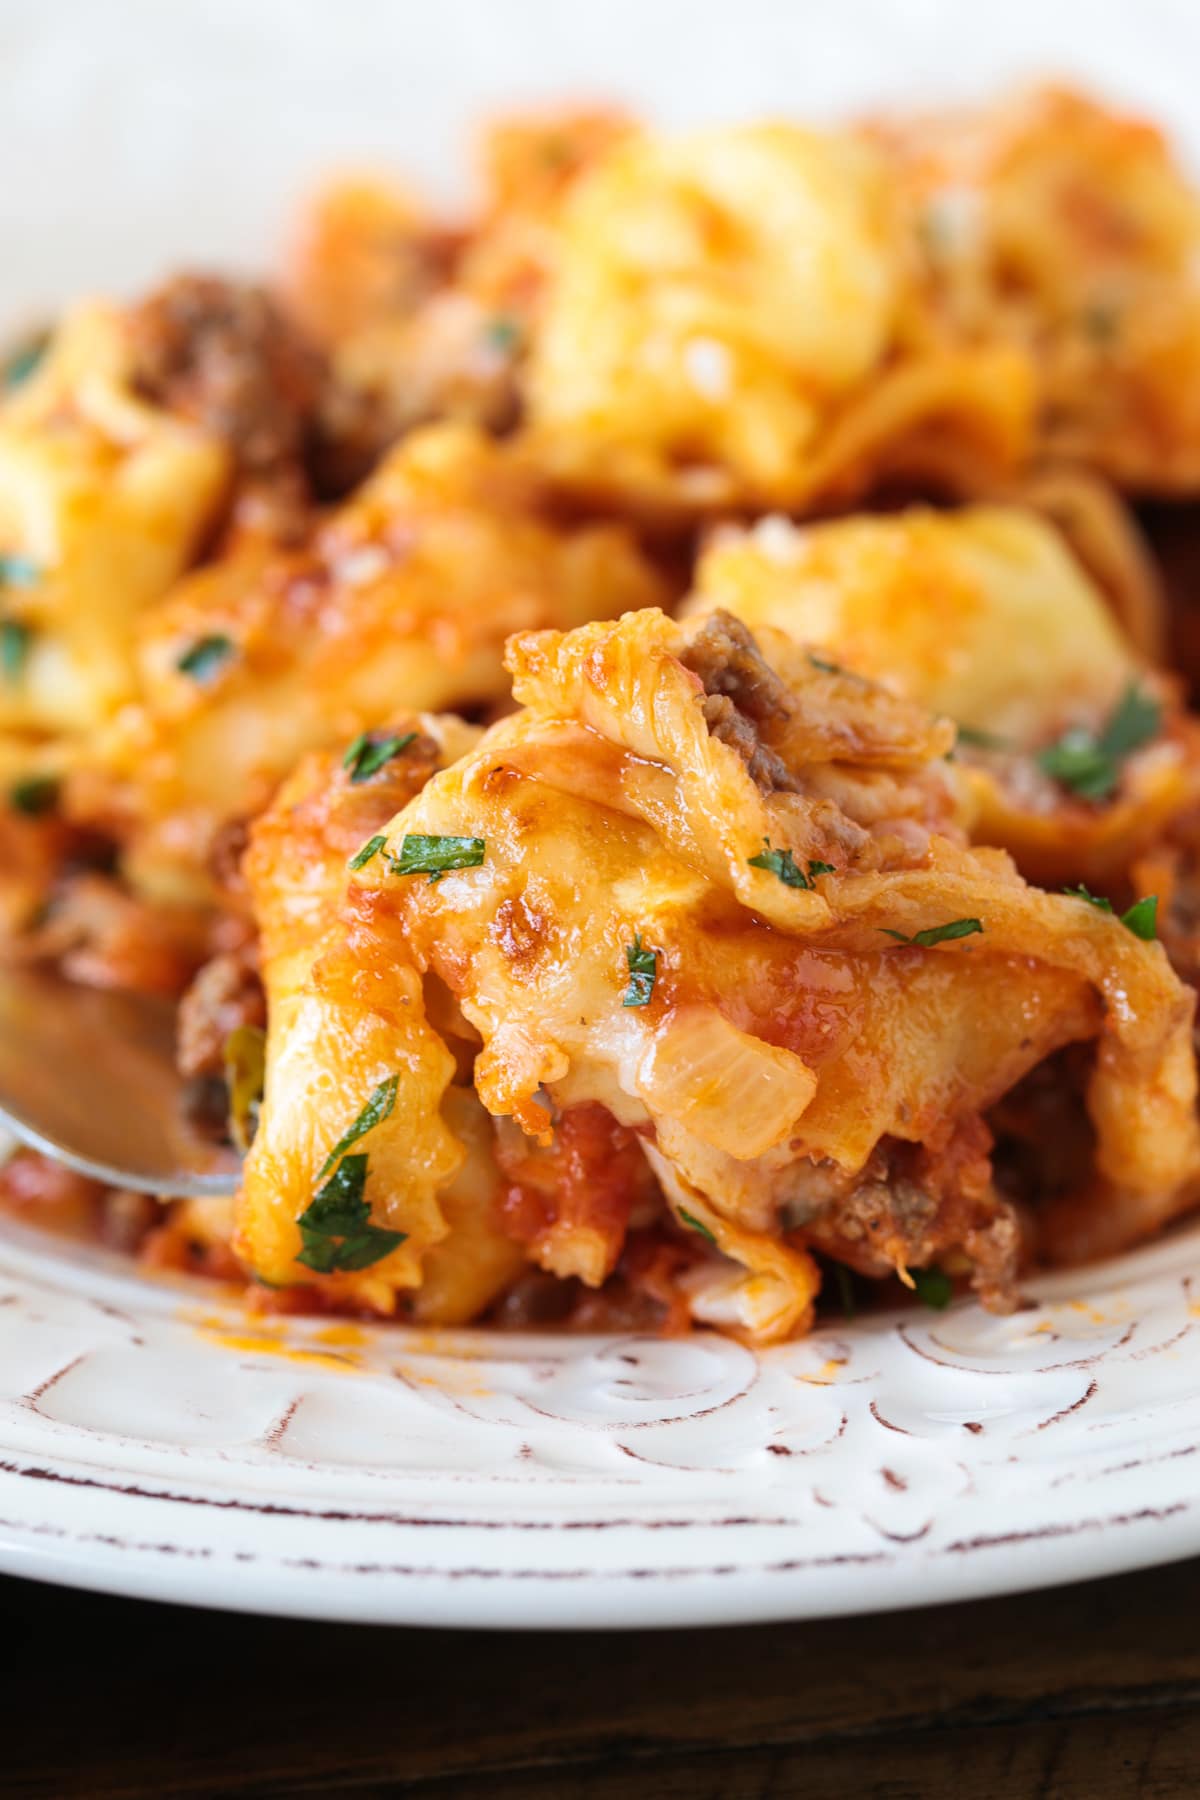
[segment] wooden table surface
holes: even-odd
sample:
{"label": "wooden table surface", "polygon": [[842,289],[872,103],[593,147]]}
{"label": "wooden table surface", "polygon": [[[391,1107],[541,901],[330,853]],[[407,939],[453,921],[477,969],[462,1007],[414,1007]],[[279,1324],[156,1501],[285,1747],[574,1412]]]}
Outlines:
{"label": "wooden table surface", "polygon": [[1037,1595],[817,1624],[686,1632],[528,1635],[394,1630],[243,1618],[82,1594],[0,1579],[5,1645],[0,1793],[11,1796],[366,1796],[570,1800],[753,1800],[810,1799],[1099,1800],[1200,1795],[1200,1562]]}

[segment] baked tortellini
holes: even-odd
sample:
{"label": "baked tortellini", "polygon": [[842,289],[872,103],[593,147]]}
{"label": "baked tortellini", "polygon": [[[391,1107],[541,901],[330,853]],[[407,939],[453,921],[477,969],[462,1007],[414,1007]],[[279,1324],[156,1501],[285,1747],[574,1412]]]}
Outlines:
{"label": "baked tortellini", "polygon": [[381,175],[337,180],[313,205],[276,286],[182,272],[139,300],[71,308],[36,352],[0,358],[0,955],[177,1003],[177,1062],[190,1123],[246,1158],[237,1200],[155,1205],[22,1153],[0,1168],[0,1201],[136,1249],[144,1266],[241,1280],[249,1307],[390,1315],[421,1324],[728,1331],[761,1345],[804,1331],[821,1308],[971,1293],[996,1311],[1018,1304],[1024,1270],[1134,1244],[1200,1201],[1194,1006],[1200,979],[1200,726],[1188,705],[1198,642],[1190,498],[1200,489],[1200,202],[1156,132],[1080,95],[1051,89],[988,108],[814,127],[778,119],[661,130],[610,108],[537,110],[492,125],[473,207],[450,218]]}
{"label": "baked tortellini", "polygon": [[796,528],[783,518],[766,518],[747,532],[726,531],[700,559],[689,615],[728,609],[753,630],[769,625],[955,720],[956,768],[968,793],[972,837],[1010,850],[1027,876],[1046,883],[1126,881],[1135,858],[1200,797],[1200,735],[1180,709],[1176,690],[1137,655],[1100,595],[1051,526],[1022,509],[979,506],[948,513],[918,508],[886,516],[862,516]]}
{"label": "baked tortellini", "polygon": [[79,799],[79,811],[111,807],[126,840],[126,867],[141,891],[177,897],[203,892],[206,864],[221,829],[258,811],[305,750],[340,745],[389,716],[397,693],[421,709],[500,702],[508,691],[501,653],[510,632],[551,624],[563,626],[663,599],[666,585],[622,525],[559,526],[545,515],[537,475],[521,457],[470,426],[445,423],[408,436],[345,502],[320,518],[302,545],[281,549],[250,536],[242,548],[188,577],[144,622],[139,645],[142,703],[124,715],[109,742],[110,781]]}
{"label": "baked tortellini", "polygon": [[[299,766],[257,828],[246,868],[261,925],[261,964],[271,1019],[266,1078],[274,1100],[260,1127],[237,1223],[237,1247],[266,1278],[286,1283],[305,1271],[294,1263],[296,1229],[282,1196],[303,1193],[322,1134],[338,1135],[344,1097],[366,1073],[387,1082],[402,1066],[403,1092],[371,1131],[373,1195],[382,1179],[389,1197],[375,1205],[376,1227],[394,1233],[395,1247],[359,1270],[328,1277],[366,1304],[390,1311],[396,1289],[421,1286],[413,1316],[449,1323],[464,1322],[483,1309],[518,1272],[522,1261],[518,1246],[504,1234],[495,1200],[500,1180],[486,1114],[459,1075],[456,1057],[428,1020],[420,979],[410,967],[396,966],[365,995],[351,964],[329,959],[327,941],[343,897],[347,859],[444,763],[470,748],[479,734],[456,719],[418,715],[394,718],[373,742],[388,754],[374,775],[362,782],[335,757],[312,755]],[[344,1063],[337,1073],[308,1053],[313,1042]],[[319,1274],[320,1254],[309,1249],[309,1277]]]}
{"label": "baked tortellini", "polygon": [[[1096,1135],[1068,1191],[1046,1193],[1039,1227],[1047,1243],[1070,1242],[1080,1211],[1118,1240],[1149,1213],[1167,1217],[1200,1172],[1188,996],[1157,948],[1084,901],[1029,889],[1002,853],[966,847],[945,762],[954,727],[880,687],[835,671],[776,632],[755,639],[728,614],[681,627],[651,608],[613,623],[515,637],[508,653],[520,710],[439,772],[354,851],[315,956],[308,929],[274,1009],[263,1121],[248,1163],[237,1242],[268,1281],[322,1280],[383,1311],[420,1282],[423,1253],[449,1232],[438,1197],[458,1166],[446,1102],[461,1045],[477,1100],[496,1123],[495,1161],[512,1186],[492,1209],[533,1260],[559,1277],[598,1287],[647,1230],[686,1246],[676,1281],[691,1316],[766,1342],[803,1328],[820,1285],[816,1251],[871,1275],[933,1268],[967,1274],[988,1304],[1012,1303],[1020,1230],[990,1164],[989,1112],[1066,1045],[1092,1045],[1074,1101]],[[287,888],[314,864],[278,816],[257,829],[252,863],[266,944],[289,938]],[[614,1188],[610,1170],[623,1154],[646,1167]]]}
{"label": "baked tortellini", "polygon": [[860,491],[886,471],[921,465],[926,431],[950,442],[965,463],[1003,473],[1023,453],[1031,392],[1022,355],[980,345],[949,349],[907,341],[908,272],[899,221],[881,158],[848,134],[820,133],[781,123],[703,130],[675,137],[645,133],[624,137],[571,189],[562,208],[558,249],[529,362],[527,389],[530,424],[549,467],[573,488],[648,512],[710,511],[743,504],[801,506]]}
{"label": "baked tortellini", "polygon": [[1121,485],[1141,491],[1194,494],[1200,486],[1200,201],[1158,129],[1073,90],[1040,88],[989,107],[886,120],[867,134],[885,157],[917,246],[923,309],[933,332],[1022,346],[1033,359],[1038,393],[1036,440],[1039,454],[1100,469]]}
{"label": "baked tortellini", "polygon": [[79,738],[93,732],[136,692],[136,623],[186,569],[216,518],[231,471],[229,452],[220,437],[142,397],[135,384],[135,357],[122,312],[98,303],[77,308],[61,323],[40,365],[0,406],[0,731]]}

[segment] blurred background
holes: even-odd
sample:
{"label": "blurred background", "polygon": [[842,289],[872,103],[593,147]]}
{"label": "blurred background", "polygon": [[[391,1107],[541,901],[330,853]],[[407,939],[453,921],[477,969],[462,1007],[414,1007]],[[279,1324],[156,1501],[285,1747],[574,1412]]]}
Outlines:
{"label": "blurred background", "polygon": [[441,196],[464,191],[470,177],[463,128],[483,113],[538,98],[615,98],[672,123],[777,110],[821,119],[895,98],[942,101],[1048,73],[1075,77],[1166,122],[1200,162],[1200,7],[1192,0],[856,0],[613,0],[591,7],[568,0],[119,0],[0,0],[0,75],[6,179],[0,192],[0,225],[8,251],[0,265],[0,305],[9,316],[35,312],[74,291],[135,286],[182,262],[254,268],[269,262],[299,196],[333,165],[401,169]]}

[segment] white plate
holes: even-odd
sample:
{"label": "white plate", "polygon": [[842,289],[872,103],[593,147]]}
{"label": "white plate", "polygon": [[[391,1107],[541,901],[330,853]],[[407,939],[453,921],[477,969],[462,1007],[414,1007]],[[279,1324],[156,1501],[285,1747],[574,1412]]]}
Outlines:
{"label": "white plate", "polygon": [[11,1231],[0,1245],[0,1566],[11,1572],[142,1596],[336,1619],[515,1627],[696,1624],[824,1615],[978,1596],[1135,1567],[1200,1552],[1200,1303],[1191,1296],[1200,1236],[1195,1228],[1084,1279],[1043,1285],[1043,1304],[1004,1320],[969,1305],[858,1321],[758,1357],[726,1338],[585,1338],[351,1328],[314,1320],[249,1323],[243,1307],[200,1285],[149,1285],[101,1254],[49,1254],[44,1239]]}
{"label": "white plate", "polygon": [[[255,1328],[214,1290],[148,1284],[110,1258],[65,1253],[7,1226],[0,1238],[0,1568],[123,1593],[331,1618],[503,1626],[701,1623],[818,1615],[972,1596],[1131,1568],[1200,1551],[1200,1333],[1190,1285],[1200,1234],[1183,1233],[1129,1260],[1043,1287],[1040,1308],[1000,1321],[973,1307],[856,1322],[760,1359],[725,1339],[527,1339],[373,1329],[349,1345],[319,1321]],[[834,9],[761,0],[612,0],[590,9],[561,0],[442,0],[433,8],[389,1],[214,0],[0,0],[3,75],[0,310],[12,317],[87,288],[128,288],[181,261],[263,265],[282,236],[284,209],[324,168],[346,162],[407,167],[452,187],[465,127],[480,110],[535,96],[615,95],[672,121],[771,110],[825,116],[882,100],[979,92],[1031,71],[1071,72],[1193,132],[1200,18],[1190,0],[962,7],[957,0],[844,0]]]}

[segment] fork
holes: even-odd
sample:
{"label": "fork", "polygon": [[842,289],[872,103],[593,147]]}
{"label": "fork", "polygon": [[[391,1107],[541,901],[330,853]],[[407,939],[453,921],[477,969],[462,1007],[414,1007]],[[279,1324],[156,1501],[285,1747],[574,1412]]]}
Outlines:
{"label": "fork", "polygon": [[239,1184],[238,1160],[234,1151],[206,1142],[189,1122],[183,1105],[185,1085],[174,1064],[174,1005],[164,1000],[70,983],[44,968],[0,965],[0,1121],[22,1144],[105,1184],[170,1198],[230,1195]]}

